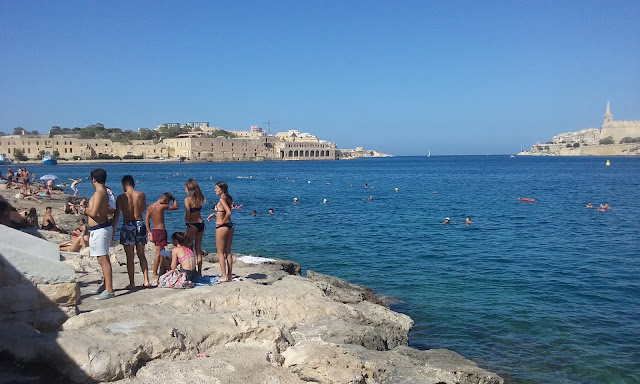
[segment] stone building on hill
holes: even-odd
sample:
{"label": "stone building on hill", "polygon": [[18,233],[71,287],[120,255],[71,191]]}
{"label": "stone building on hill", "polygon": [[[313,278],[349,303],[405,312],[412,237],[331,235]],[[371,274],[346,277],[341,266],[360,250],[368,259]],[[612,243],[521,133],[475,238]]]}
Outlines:
{"label": "stone building on hill", "polygon": [[640,121],[617,121],[613,120],[613,115],[611,114],[609,101],[607,102],[607,106],[603,124],[601,130],[601,139],[605,139],[611,137],[615,143],[620,143],[625,138],[635,138],[640,137]]}
{"label": "stone building on hill", "polygon": [[268,136],[260,127],[252,126],[250,131],[229,131],[237,136],[232,138],[221,136],[213,137],[218,128],[208,127],[208,123],[193,123],[197,129],[173,138],[165,138],[158,142],[151,140],[133,140],[122,142],[96,138],[88,139],[80,138],[78,134],[46,135],[13,135],[0,137],[0,152],[12,158],[17,151],[21,151],[27,158],[34,159],[43,151],[52,153],[57,152],[62,160],[77,158],[85,159],[129,156],[146,158],[169,157],[177,157],[193,161],[254,161],[277,160],[336,160],[336,143],[321,140],[311,134],[302,134],[298,131],[281,132],[274,136]]}
{"label": "stone building on hill", "polygon": [[530,151],[522,152],[518,155],[580,156],[591,155],[595,156],[616,155],[640,155],[640,121],[615,121],[611,112],[610,103],[607,102],[606,110],[601,128],[589,128],[574,132],[567,132],[556,135],[551,141],[544,144],[538,143],[532,146]]}

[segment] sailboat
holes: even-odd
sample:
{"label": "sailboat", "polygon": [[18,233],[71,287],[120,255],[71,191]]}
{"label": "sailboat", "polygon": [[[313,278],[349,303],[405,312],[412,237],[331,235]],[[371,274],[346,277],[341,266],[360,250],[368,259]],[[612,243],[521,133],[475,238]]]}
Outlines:
{"label": "sailboat", "polygon": [[428,157],[432,156],[431,155],[430,149],[429,149],[427,158]]}

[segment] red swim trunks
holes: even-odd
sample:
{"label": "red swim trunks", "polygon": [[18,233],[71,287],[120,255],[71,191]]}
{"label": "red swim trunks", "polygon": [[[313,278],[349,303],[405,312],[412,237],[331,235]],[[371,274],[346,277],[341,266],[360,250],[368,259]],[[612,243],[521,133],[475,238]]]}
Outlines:
{"label": "red swim trunks", "polygon": [[161,247],[166,246],[167,244],[167,233],[166,229],[152,229],[152,240],[156,246]]}

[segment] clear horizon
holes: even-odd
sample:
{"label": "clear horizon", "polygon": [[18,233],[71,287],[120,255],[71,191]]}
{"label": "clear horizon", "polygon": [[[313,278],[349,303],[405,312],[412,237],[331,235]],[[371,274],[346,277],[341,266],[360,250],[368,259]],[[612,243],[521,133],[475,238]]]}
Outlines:
{"label": "clear horizon", "polygon": [[242,130],[271,121],[271,133],[295,129],[338,143],[338,148],[362,147],[400,156],[426,155],[487,154],[509,154],[549,140],[558,133],[600,127],[608,100],[615,120],[640,120],[640,22],[640,1],[575,1],[531,3],[458,1],[442,3],[418,1],[388,2],[374,1],[328,2],[192,2],[185,4],[169,1],[61,2],[0,2],[0,45],[5,58],[0,65],[0,130],[10,134],[17,126],[46,133],[52,126],[81,127],[96,123],[123,129],[153,128],[167,122],[207,121],[225,130]]}

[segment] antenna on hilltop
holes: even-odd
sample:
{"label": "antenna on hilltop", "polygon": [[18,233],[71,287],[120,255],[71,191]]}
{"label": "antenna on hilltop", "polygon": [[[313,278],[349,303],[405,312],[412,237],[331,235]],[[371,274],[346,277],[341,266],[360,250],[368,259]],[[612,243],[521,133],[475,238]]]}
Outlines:
{"label": "antenna on hilltop", "polygon": [[263,124],[266,124],[268,128],[268,134],[266,135],[270,136],[270,125],[273,124],[279,124],[277,123],[272,123],[269,119],[267,122],[263,122]]}

